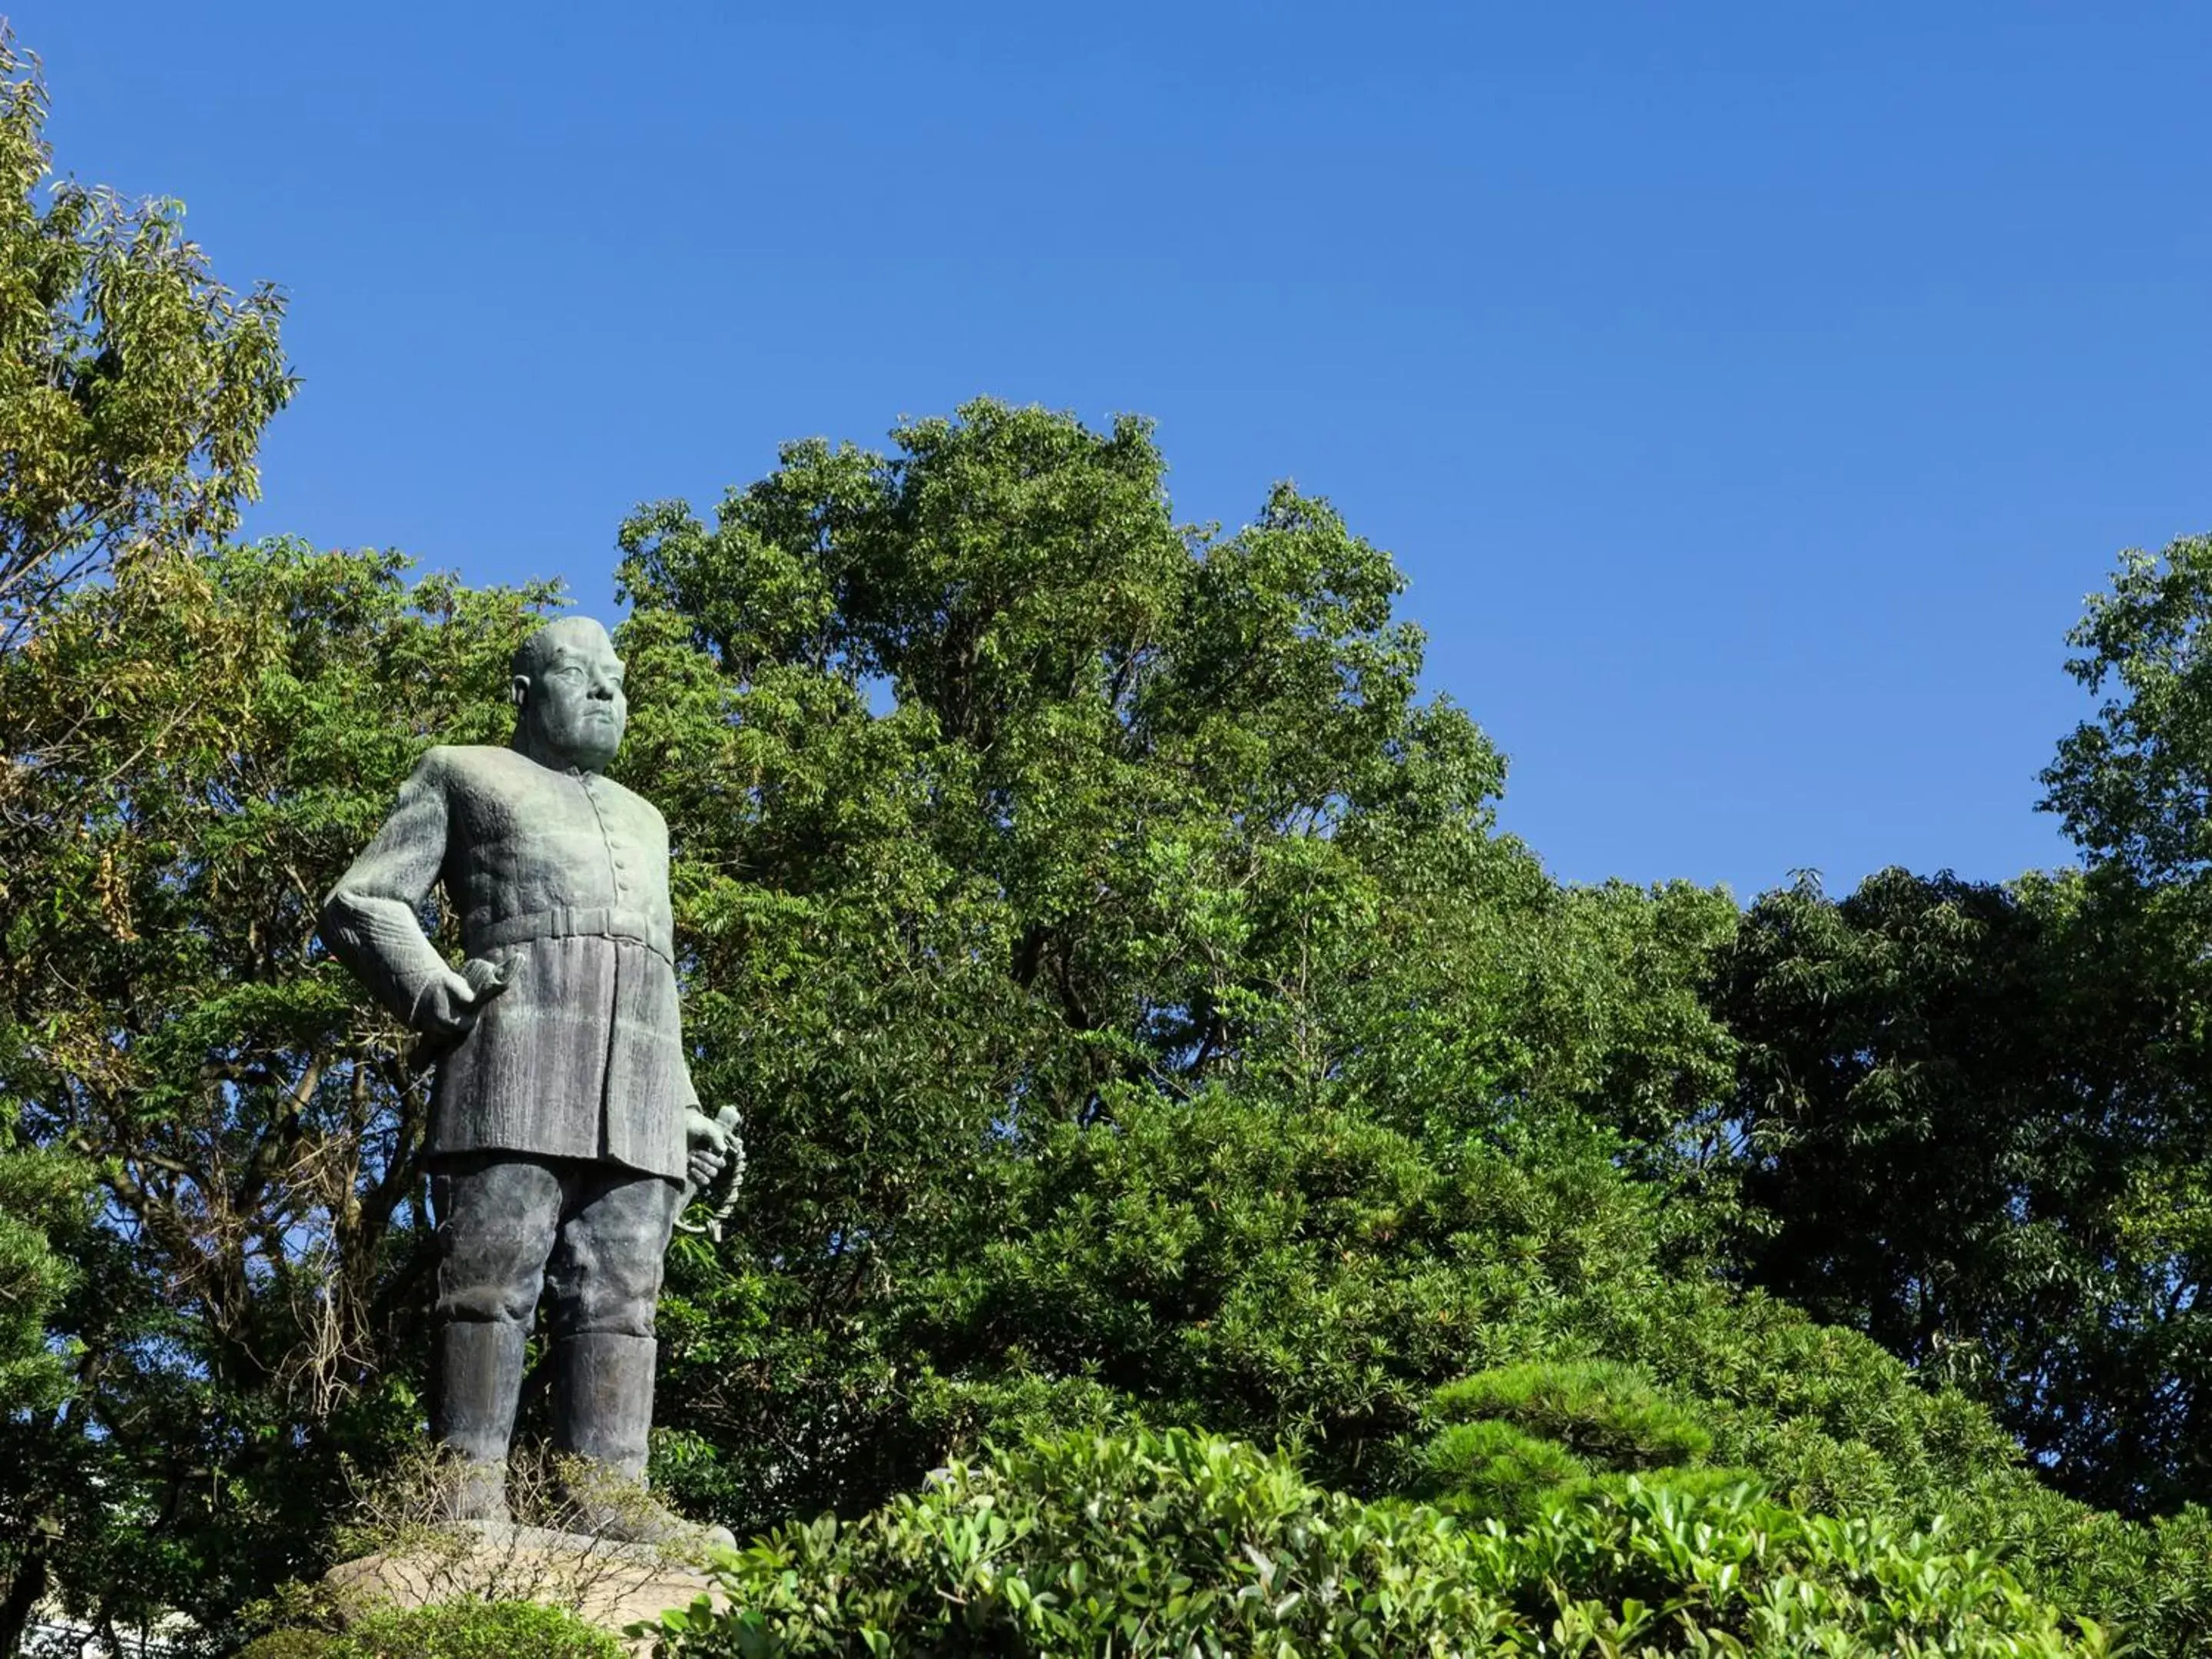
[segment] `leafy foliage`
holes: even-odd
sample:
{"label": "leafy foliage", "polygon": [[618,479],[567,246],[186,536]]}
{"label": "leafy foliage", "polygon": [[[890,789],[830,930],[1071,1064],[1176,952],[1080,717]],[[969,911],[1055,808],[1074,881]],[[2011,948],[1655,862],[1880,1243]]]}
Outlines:
{"label": "leafy foliage", "polygon": [[2212,607],[2212,537],[2179,538],[2156,556],[2136,549],[2123,553],[2106,592],[2092,595],[2069,641],[2080,653],[2068,663],[2069,671],[2088,691],[2107,694],[2095,717],[2066,737],[2045,778],[2047,807],[2062,814],[2068,831],[2100,866],[2113,867],[2143,886],[2197,885],[2212,865],[2212,819],[2207,817],[2208,784],[2212,784],[2212,663],[2203,623]]}
{"label": "leafy foliage", "polygon": [[[1596,1474],[1666,1469],[1678,1474],[1704,1463],[1712,1437],[1688,1412],[1656,1391],[1638,1369],[1611,1361],[1572,1363],[1525,1363],[1463,1377],[1436,1392],[1431,1417],[1445,1425],[1419,1449],[1413,1490],[1438,1506],[1459,1515],[1528,1522],[1550,1505],[1586,1492]],[[1742,1471],[1705,1471],[1694,1485],[1700,1492],[1744,1480]]]}
{"label": "leafy foliage", "polygon": [[[40,68],[0,21],[0,647],[15,690],[18,653],[35,658],[39,625],[70,587],[151,549],[206,548],[235,525],[236,507],[257,488],[252,458],[261,428],[293,386],[277,344],[282,300],[265,287],[240,301],[213,281],[200,251],[184,238],[176,203],[125,204],[109,192],[64,180],[40,194],[52,160],[42,133],[49,104]],[[58,1140],[0,1084],[0,1437],[53,1417],[73,1376],[99,1361],[48,1322],[75,1285],[84,1292],[82,1253],[90,1146]],[[52,734],[11,705],[0,707],[0,912],[15,927],[45,895],[34,883],[49,861],[27,850],[56,821],[40,785],[44,743]],[[0,1480],[0,1650],[12,1650],[47,1577],[46,1555],[33,1541],[48,1520],[38,1503],[23,1500],[13,1464]],[[26,1028],[0,1021],[0,1073],[20,1065]],[[79,1473],[47,1466],[29,1473],[33,1484],[68,1480]],[[13,992],[15,952],[0,953],[0,976]]]}
{"label": "leafy foliage", "polygon": [[[982,406],[896,463],[803,448],[708,532],[664,509],[629,568],[641,605],[623,632],[635,706],[625,775],[665,806],[678,837],[679,928],[703,1090],[746,1104],[758,1176],[724,1245],[687,1239],[673,1261],[657,1478],[693,1507],[745,1527],[874,1509],[988,1433],[1188,1423],[1299,1449],[1304,1469],[1351,1494],[1403,1491],[1453,1378],[1529,1364],[1516,1432],[1580,1436],[1601,1473],[1612,1448],[1711,1445],[1796,1510],[1881,1516],[1909,1534],[1954,1510],[1960,1535],[2144,1638],[2190,1628],[2194,1521],[2144,1539],[2050,1506],[2002,1433],[1957,1393],[1928,1393],[1875,1345],[1718,1283],[1705,1268],[1741,1223],[1720,1182],[1728,1124],[1700,1103],[1735,1056],[1697,993],[1736,932],[1726,900],[1689,889],[1561,890],[1487,818],[1497,763],[1464,716],[1413,701],[1414,644],[1386,612],[1327,597],[1395,580],[1322,506],[1281,495],[1240,541],[1174,533],[1149,637],[1127,682],[1062,668],[1113,653],[977,624],[951,629],[990,671],[940,709],[951,671],[916,667],[923,609],[909,596],[895,629],[769,627],[762,605],[709,626],[723,578],[690,598],[653,584],[758,550],[747,515],[811,501],[777,580],[826,582],[842,538],[887,563],[848,602],[860,616],[901,564],[1023,538],[947,519],[921,465],[958,465],[966,501],[1027,514],[1063,501],[1120,502],[1150,548],[1165,507],[1110,483],[1149,451],[1050,416]],[[547,596],[408,583],[399,561],[276,544],[132,562],[54,608],[36,652],[6,659],[9,702],[44,731],[37,821],[16,842],[42,902],[10,922],[8,1092],[38,1143],[96,1148],[110,1216],[79,1253],[100,1295],[66,1302],[49,1327],[88,1356],[70,1413],[17,1424],[27,1539],[60,1535],[64,1595],[100,1607],[182,1606],[219,1631],[239,1603],[314,1562],[342,1453],[374,1463],[414,1430],[422,1264],[416,1167],[422,1102],[394,1036],[310,946],[312,905],[428,740],[498,735],[503,657]],[[1206,608],[1215,557],[1242,568],[1234,608],[1279,619],[1242,634]],[[1696,1421],[1671,1426],[1601,1364],[1631,1368]],[[1345,672],[1288,668],[1326,628]],[[1316,757],[1297,745],[1334,720],[1367,732]],[[976,450],[1022,485],[1006,503],[976,481]],[[1071,591],[1052,617],[1125,616]],[[937,627],[973,586],[947,578]],[[1226,633],[1243,667],[1206,655]]]}
{"label": "leafy foliage", "polygon": [[732,1609],[717,1614],[705,1601],[660,1620],[659,1652],[671,1656],[987,1654],[1037,1656],[1340,1653],[1360,1656],[1557,1653],[2061,1655],[2111,1650],[2100,1628],[2071,1624],[2030,1596],[2000,1564],[1932,1536],[1797,1515],[1736,1490],[1689,1498],[1631,1481],[1618,1496],[1555,1511],[1527,1528],[1467,1530],[1425,1507],[1368,1504],[1308,1486],[1290,1460],[1206,1436],[1139,1433],[1050,1440],[940,1469],[922,1489],[849,1526],[830,1519],[777,1529],[719,1574]]}
{"label": "leafy foliage", "polygon": [[0,645],[8,644],[65,585],[139,546],[205,544],[234,528],[238,504],[257,493],[253,455],[264,422],[288,400],[294,383],[278,348],[282,298],[265,286],[240,300],[213,280],[202,252],[182,234],[183,207],[172,200],[126,204],[111,192],[64,180],[37,201],[52,159],[41,134],[49,104],[38,65],[0,28]]}
{"label": "leafy foliage", "polygon": [[2209,1337],[2201,1297],[2208,1268],[2204,1022],[2187,934],[2097,879],[2073,874],[1996,885],[1887,871],[1832,903],[1809,885],[1765,896],[1747,914],[1716,1000],[1743,1044],[1734,1112],[1748,1148],[1741,1192],[1756,1224],[1738,1248],[1757,1282],[1826,1319],[1850,1325],[1990,1404],[2063,1490],[2132,1512],[2167,1508],[2203,1490],[2212,1447],[2203,1401],[2176,1382],[2201,1370]]}
{"label": "leafy foliage", "polygon": [[532,617],[532,594],[465,592],[447,580],[408,587],[396,560],[272,545],[137,559],[53,604],[31,649],[0,656],[0,702],[33,738],[35,760],[18,769],[19,805],[0,832],[0,860],[22,895],[0,928],[0,1091],[35,1146],[77,1149],[96,1171],[101,1217],[72,1249],[76,1283],[48,1318],[48,1337],[76,1352],[67,1407],[0,1419],[0,1546],[51,1565],[64,1604],[120,1614],[179,1607],[211,1626],[316,1549],[346,1449],[373,1458],[416,1416],[410,1376],[428,1256],[418,1229],[425,1080],[408,1073],[390,1024],[365,1006],[312,942],[319,894],[389,804],[390,780],[438,732],[490,732],[507,653]]}
{"label": "leafy foliage", "polygon": [[1547,1502],[1583,1486],[1591,1477],[1590,1467],[1555,1440],[1533,1435],[1501,1419],[1482,1419],[1450,1425],[1432,1437],[1420,1449],[1416,1490],[1442,1510],[1524,1523],[1538,1518]]}
{"label": "leafy foliage", "polygon": [[[1721,1284],[1705,1269],[1741,1222],[1723,1185],[1728,1122],[1705,1105],[1735,1054],[1698,993],[1737,930],[1726,899],[1690,889],[1562,890],[1488,820],[1496,758],[1455,710],[1415,702],[1416,641],[1371,603],[1395,578],[1322,506],[1283,495],[1238,538],[1170,534],[1147,441],[988,404],[917,437],[899,463],[803,447],[708,531],[665,508],[634,538],[629,780],[665,805],[677,836],[679,935],[702,1091],[746,1105],[757,1174],[727,1242],[684,1241],[672,1264],[656,1478],[692,1507],[745,1528],[874,1509],[986,1434],[1188,1423],[1297,1449],[1310,1476],[1371,1498],[1411,1486],[1442,1384],[1529,1364],[1520,1432],[1626,1447],[1711,1445],[1796,1511],[1876,1516],[1908,1534],[1955,1510],[1959,1536],[2146,1638],[2189,1627],[2194,1532],[2094,1534],[2016,1466],[2010,1442],[1959,1394],[1927,1392],[1876,1346]],[[24,1426],[25,1513],[69,1540],[65,1594],[100,1606],[182,1605],[217,1631],[241,1601],[314,1562],[342,1453],[374,1465],[416,1422],[420,1096],[392,1033],[309,945],[312,905],[430,739],[497,737],[503,657],[546,596],[409,583],[398,561],[276,544],[132,565],[55,608],[36,653],[9,659],[10,704],[46,725],[42,826],[19,842],[44,902],[10,932],[10,1095],[42,1143],[97,1146],[112,1214],[82,1256],[103,1288],[53,1322],[97,1358],[78,1410]],[[1117,691],[1109,641],[1008,633],[1041,599],[953,626],[973,580],[944,574],[959,548],[1001,549],[1030,533],[950,517],[924,460],[991,514],[1112,504],[1105,569],[1152,572],[1156,623]],[[881,562],[799,632],[715,562],[751,571],[781,514],[775,581],[827,590],[847,547]],[[849,629],[908,561],[936,562],[940,601]],[[927,626],[983,665],[956,696],[951,668],[918,666]],[[1048,619],[1127,618],[1071,575]],[[1670,1426],[1601,1364],[1630,1368],[1696,1420]],[[1239,570],[1231,617],[1209,610],[1216,559]],[[1314,638],[1351,660],[1340,674],[1303,665]]]}
{"label": "leafy foliage", "polygon": [[1688,1413],[1660,1394],[1632,1367],[1606,1362],[1586,1362],[1577,1364],[1529,1364],[1481,1373],[1446,1385],[1436,1395],[1435,1413],[1448,1422],[1503,1421],[1558,1442],[1580,1456],[1607,1468],[1636,1471],[1702,1461],[1711,1447],[1711,1437]]}
{"label": "leafy foliage", "polygon": [[336,1632],[311,1626],[292,1626],[271,1632],[253,1639],[240,1650],[234,1659],[333,1659],[337,1639]]}
{"label": "leafy foliage", "polygon": [[52,1409],[66,1387],[63,1357],[50,1350],[46,1340],[51,1313],[74,1282],[75,1273],[65,1248],[83,1226],[90,1174],[78,1159],[20,1140],[10,1121],[0,1120],[0,1417]]}
{"label": "leafy foliage", "polygon": [[284,1629],[257,1638],[240,1650],[236,1659],[507,1659],[525,1652],[541,1659],[622,1659],[627,1650],[617,1638],[555,1607],[522,1601],[456,1601],[414,1609],[379,1608],[337,1632],[303,1627]]}
{"label": "leafy foliage", "polygon": [[[1591,1105],[1650,1121],[1726,1075],[1726,1041],[1698,1000],[1692,974],[1734,925],[1725,899],[1687,889],[1565,894],[1490,822],[1500,763],[1460,710],[1417,700],[1419,635],[1391,616],[1396,571],[1322,502],[1279,488],[1253,524],[1226,538],[1173,523],[1148,428],[1133,421],[1096,434],[1067,417],[987,402],[896,430],[893,455],[802,443],[772,476],[726,498],[712,528],[676,504],[642,512],[624,532],[634,704],[629,767],[668,814],[682,863],[678,922],[696,968],[687,1016],[704,1049],[703,1089],[745,1102],[757,1168],[733,1250],[681,1255],[666,1315],[683,1439],[670,1478],[745,1522],[820,1504],[867,1505],[929,1468],[953,1431],[1034,1407],[1107,1410],[1117,1380],[1162,1366],[1162,1356],[1090,1354],[1126,1317],[1057,1337],[1095,1297],[1037,1276],[1064,1272],[1048,1239],[1064,1185],[1113,1148],[1158,1134],[1169,1179],[1196,1177],[1210,1137],[1328,1121],[1352,1168],[1500,1115]],[[1314,1426],[1291,1401],[1167,1363],[1156,1376],[1208,1411],[1249,1398],[1255,1432]],[[1274,1316],[1271,1374],[1333,1389],[1340,1374]],[[1128,1207],[1125,1249],[1174,1261]],[[1410,1360],[1396,1397],[1415,1401],[1439,1378]],[[1330,1411],[1404,1419],[1347,1389]],[[1368,1221],[1362,1261],[1389,1239],[1388,1211]]]}

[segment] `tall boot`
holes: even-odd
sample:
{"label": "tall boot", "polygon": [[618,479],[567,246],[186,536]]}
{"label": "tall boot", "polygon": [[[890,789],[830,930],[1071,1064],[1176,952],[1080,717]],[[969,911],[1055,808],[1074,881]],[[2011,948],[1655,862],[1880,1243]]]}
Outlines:
{"label": "tall boot", "polygon": [[659,1545],[732,1542],[726,1529],[701,1528],[678,1516],[647,1494],[644,1480],[658,1344],[653,1338],[604,1334],[565,1336],[556,1343],[555,1449],[589,1463],[565,1482],[572,1528],[601,1538]]}
{"label": "tall boot", "polygon": [[447,1319],[439,1333],[438,1394],[433,1426],[434,1437],[453,1461],[441,1481],[441,1505],[447,1520],[504,1522],[510,1519],[506,1492],[507,1461],[523,1372],[526,1333],[519,1322]]}
{"label": "tall boot", "polygon": [[593,1333],[561,1337],[556,1345],[554,1444],[557,1451],[592,1460],[616,1477],[633,1483],[641,1481],[646,1464],[657,1357],[657,1341],[654,1338]]}
{"label": "tall boot", "polygon": [[573,1528],[592,1535],[628,1540],[639,1531],[648,1501],[642,1497],[658,1343],[652,1338],[596,1333],[563,1336],[555,1342],[554,1446],[557,1453],[585,1462],[564,1481]]}

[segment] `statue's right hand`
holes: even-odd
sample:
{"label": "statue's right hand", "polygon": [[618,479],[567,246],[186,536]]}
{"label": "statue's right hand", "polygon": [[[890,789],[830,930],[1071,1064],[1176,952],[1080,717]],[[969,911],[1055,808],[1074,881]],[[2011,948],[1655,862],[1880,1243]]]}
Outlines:
{"label": "statue's right hand", "polygon": [[466,1036],[489,1003],[508,988],[507,970],[501,964],[480,957],[469,959],[459,973],[447,969],[425,1000],[425,1018],[422,1036],[448,1048]]}

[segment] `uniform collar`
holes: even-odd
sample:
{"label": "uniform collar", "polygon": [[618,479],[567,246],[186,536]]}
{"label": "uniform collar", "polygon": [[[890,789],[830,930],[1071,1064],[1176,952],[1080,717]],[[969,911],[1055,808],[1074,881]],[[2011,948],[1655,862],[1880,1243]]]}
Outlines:
{"label": "uniform collar", "polygon": [[601,775],[599,769],[584,767],[556,758],[550,758],[538,751],[529,743],[526,733],[518,730],[509,746],[517,753],[547,769],[586,782]]}

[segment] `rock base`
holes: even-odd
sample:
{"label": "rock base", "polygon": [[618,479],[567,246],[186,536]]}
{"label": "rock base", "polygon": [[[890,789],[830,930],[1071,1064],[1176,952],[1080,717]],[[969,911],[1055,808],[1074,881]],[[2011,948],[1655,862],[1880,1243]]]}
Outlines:
{"label": "rock base", "polygon": [[[703,1558],[653,1546],[623,1543],[543,1528],[492,1522],[469,1522],[448,1528],[426,1528],[385,1550],[331,1568],[324,1579],[343,1613],[350,1617],[380,1605],[410,1608],[457,1601],[530,1601],[556,1606],[618,1636],[629,1624],[655,1619],[667,1609],[688,1606],[704,1594],[726,1606],[705,1572]],[[651,1642],[632,1642],[635,1655],[650,1654]]]}

